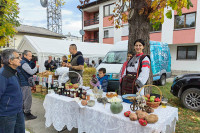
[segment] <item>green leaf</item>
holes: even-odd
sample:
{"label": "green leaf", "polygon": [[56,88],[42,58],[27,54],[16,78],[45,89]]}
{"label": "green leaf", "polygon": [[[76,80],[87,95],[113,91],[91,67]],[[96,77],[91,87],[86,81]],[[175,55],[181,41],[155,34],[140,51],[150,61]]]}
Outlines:
{"label": "green leaf", "polygon": [[166,17],[170,19],[172,18],[172,10],[168,10],[166,14]]}
{"label": "green leaf", "polygon": [[182,10],[177,10],[177,14],[180,16],[182,16]]}
{"label": "green leaf", "polygon": [[156,30],[158,30],[160,26],[161,23],[160,22],[156,22],[152,24],[152,27]]}

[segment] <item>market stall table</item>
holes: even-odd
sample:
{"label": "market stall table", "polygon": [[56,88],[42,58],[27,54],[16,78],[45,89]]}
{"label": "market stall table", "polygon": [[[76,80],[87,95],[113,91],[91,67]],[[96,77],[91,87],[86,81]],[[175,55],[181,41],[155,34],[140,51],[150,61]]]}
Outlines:
{"label": "market stall table", "polygon": [[[74,99],[56,94],[48,94],[45,98],[43,105],[46,112],[45,111],[46,124],[45,122],[46,127],[50,127],[52,123],[54,127],[57,131],[60,131],[66,126],[68,130],[72,130],[73,127],[78,128],[78,132],[83,133],[81,132],[92,133],[134,133],[132,132],[139,133],[149,133],[164,132],[171,133],[175,131],[176,122],[178,119],[178,109],[173,107],[168,106],[164,108],[159,107],[152,113],[158,115],[159,119],[155,124],[149,124],[145,127],[140,125],[138,121],[130,121],[129,117],[124,117],[124,112],[130,110],[130,104],[123,103],[123,111],[118,114],[112,114],[110,110],[110,105],[108,102],[104,108],[103,104],[96,101],[95,106],[91,107],[81,105],[81,102],[75,102]],[[91,90],[88,91],[91,93]]]}

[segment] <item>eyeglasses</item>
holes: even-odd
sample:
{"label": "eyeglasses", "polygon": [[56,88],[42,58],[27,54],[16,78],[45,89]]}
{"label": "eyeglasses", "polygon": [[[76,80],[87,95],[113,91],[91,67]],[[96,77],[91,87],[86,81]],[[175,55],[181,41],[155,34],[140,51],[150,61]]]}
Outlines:
{"label": "eyeglasses", "polygon": [[12,58],[15,59],[21,60],[20,59],[22,58],[19,56],[17,57]]}

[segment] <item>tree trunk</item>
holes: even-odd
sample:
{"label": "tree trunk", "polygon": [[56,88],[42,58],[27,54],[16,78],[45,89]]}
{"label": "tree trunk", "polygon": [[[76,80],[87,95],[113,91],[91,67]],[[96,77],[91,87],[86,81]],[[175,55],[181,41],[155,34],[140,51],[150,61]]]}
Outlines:
{"label": "tree trunk", "polygon": [[[135,40],[140,39],[144,40],[145,44],[144,54],[150,55],[150,46],[149,44],[150,38],[149,34],[150,30],[150,23],[148,17],[148,15],[141,15],[140,16],[139,11],[145,4],[145,0],[132,0],[131,3],[132,3],[131,7],[134,11],[133,16],[129,18],[128,23],[129,21],[129,34],[128,47],[128,51],[134,51],[134,44]],[[148,85],[151,84],[152,84],[153,80],[152,71],[150,68],[151,71],[150,72],[149,79],[147,83]],[[145,94],[149,94],[150,92],[150,90],[149,89],[145,89]]]}

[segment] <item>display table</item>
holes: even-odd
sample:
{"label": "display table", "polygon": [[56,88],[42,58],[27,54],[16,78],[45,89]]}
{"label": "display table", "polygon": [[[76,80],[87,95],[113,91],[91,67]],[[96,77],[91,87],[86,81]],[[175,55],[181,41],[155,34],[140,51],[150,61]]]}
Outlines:
{"label": "display table", "polygon": [[60,131],[66,126],[68,130],[72,130],[73,127],[78,128],[78,132],[83,133],[81,132],[92,133],[134,133],[132,132],[139,133],[155,133],[164,132],[171,133],[175,131],[176,122],[178,119],[178,109],[173,107],[168,106],[165,108],[157,107],[159,108],[155,109],[153,114],[157,114],[159,118],[158,122],[154,124],[149,124],[145,127],[140,125],[138,121],[130,121],[130,119],[124,116],[123,112],[130,110],[130,104],[123,103],[123,111],[119,114],[112,114],[110,110],[110,105],[108,102],[105,107],[105,109],[103,104],[96,101],[95,106],[91,107],[81,105],[81,102],[75,102],[73,98],[70,98],[65,96],[61,96],[57,94],[48,94],[45,98],[43,105],[46,112],[45,111],[46,124],[45,122],[46,127],[50,127],[52,123],[54,127],[57,131]]}

